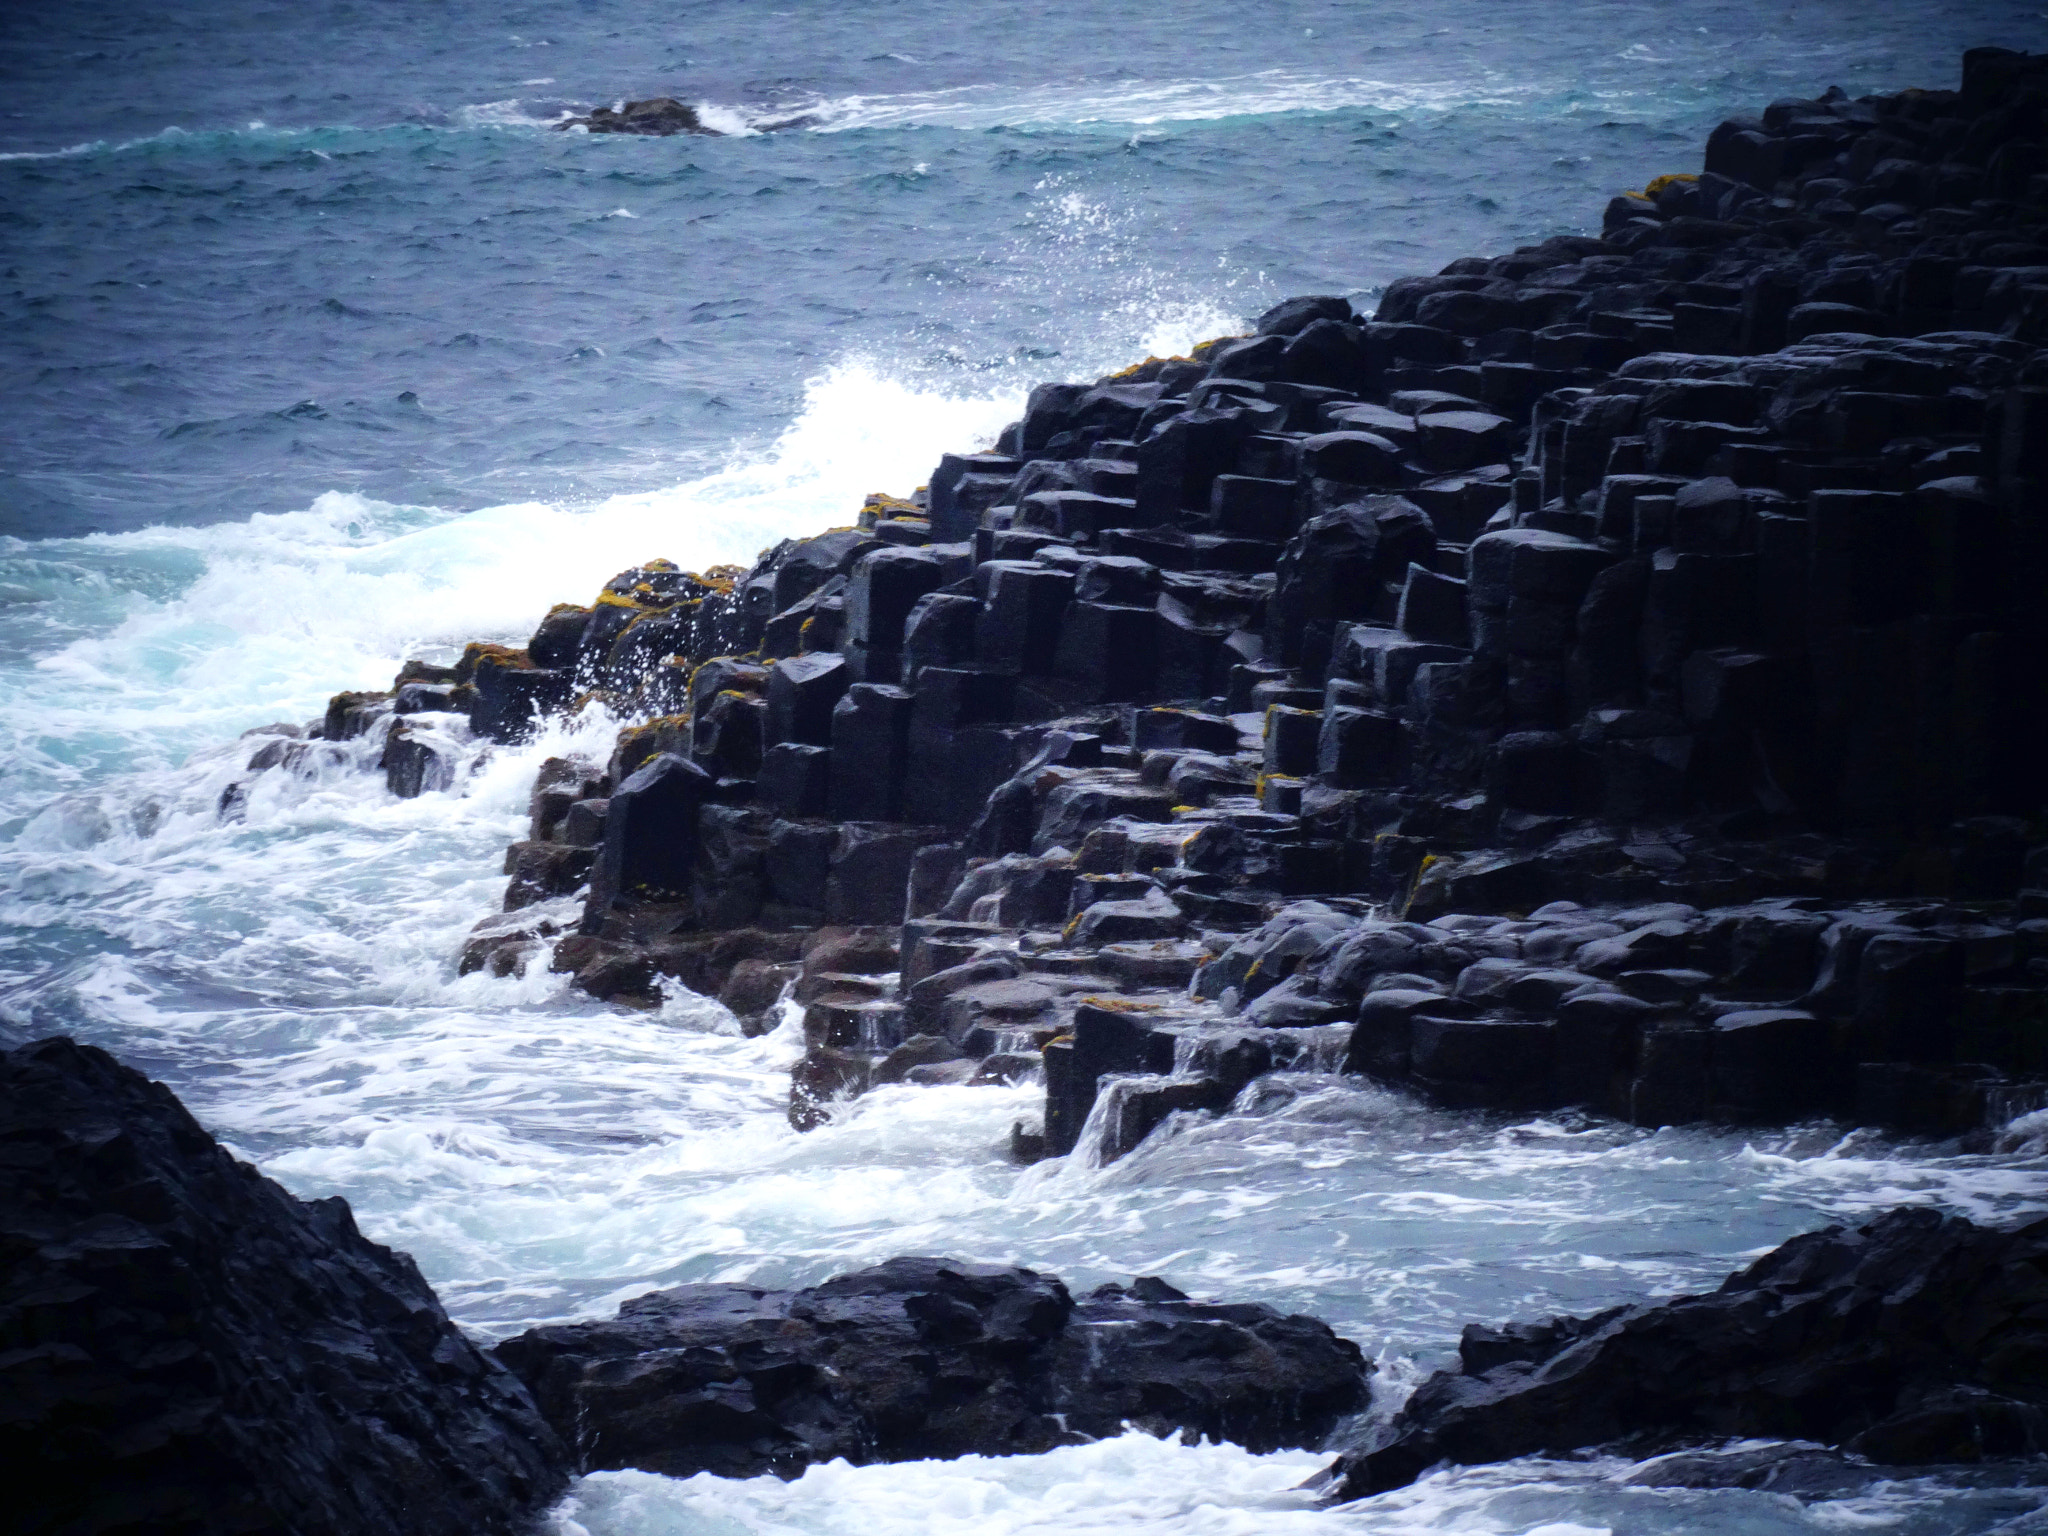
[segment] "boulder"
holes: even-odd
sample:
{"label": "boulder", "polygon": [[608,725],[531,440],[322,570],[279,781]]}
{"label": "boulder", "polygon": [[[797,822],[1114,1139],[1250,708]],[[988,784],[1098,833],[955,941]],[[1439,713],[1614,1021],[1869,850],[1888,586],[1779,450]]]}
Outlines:
{"label": "boulder", "polygon": [[942,1035],[916,1034],[892,1049],[874,1068],[871,1079],[872,1086],[904,1082],[913,1070],[923,1067],[951,1064],[965,1059],[961,1050]]}
{"label": "boulder", "polygon": [[[870,654],[897,654],[902,648],[907,620],[918,599],[943,584],[940,560],[926,549],[883,547],[861,557],[853,566],[846,595],[846,619],[852,643]],[[870,667],[863,674],[866,681],[891,681],[874,668]]]}
{"label": "boulder", "polygon": [[895,923],[904,920],[910,872],[913,856],[921,846],[944,840],[943,829],[850,821],[841,826],[825,888],[826,915],[829,921],[859,924]]}
{"label": "boulder", "polygon": [[876,1058],[866,1051],[814,1044],[792,1069],[787,1115],[790,1123],[799,1133],[815,1129],[830,1121],[832,1105],[858,1096],[870,1086]]}
{"label": "boulder", "polygon": [[1269,309],[1259,317],[1254,328],[1257,335],[1294,336],[1319,321],[1350,322],[1354,317],[1349,301],[1340,296],[1318,295],[1289,298]]}
{"label": "boulder", "polygon": [[924,595],[912,609],[905,628],[902,680],[906,686],[916,687],[926,667],[953,668],[974,662],[977,622],[983,606],[974,596],[941,590]]}
{"label": "boulder", "polygon": [[1516,430],[1514,423],[1506,418],[1480,411],[1444,411],[1418,416],[1419,450],[1424,467],[1440,473],[1461,471],[1504,460],[1513,449]]}
{"label": "boulder", "polygon": [[2042,1454],[2048,1439],[2048,1220],[2002,1232],[1924,1208],[1895,1210],[1854,1232],[1838,1226],[1792,1239],[1706,1295],[1500,1329],[1467,1327],[1460,1345],[1461,1366],[1431,1376],[1370,1442],[1329,1469],[1340,1500],[1404,1486],[1439,1461],[1475,1464],[1610,1445],[1639,1456],[1703,1441],[1762,1438],[1821,1442],[1892,1463],[1956,1462]]}
{"label": "boulder", "polygon": [[545,1411],[573,1443],[582,1470],[636,1468],[675,1477],[783,1475],[839,1457],[856,1464],[978,1455],[1030,1454],[1120,1433],[1125,1425],[1232,1441],[1258,1452],[1319,1443],[1343,1416],[1365,1406],[1371,1369],[1356,1347],[1315,1320],[1252,1304],[1198,1303],[1156,1278],[1100,1288],[1076,1301],[1058,1279],[1026,1269],[920,1257],[899,1258],[795,1292],[727,1284],[691,1284],[629,1300],[610,1321],[534,1329],[498,1346],[498,1357],[531,1384]]}
{"label": "boulder", "polygon": [[459,1536],[520,1531],[565,1484],[565,1451],[521,1383],[452,1324],[408,1256],[364,1239],[341,1198],[303,1203],[223,1150],[167,1090],[98,1050],[58,1036],[0,1055],[0,1252],[0,1324],[10,1348],[0,1359],[0,1462],[8,1466],[10,1522],[25,1531],[189,1533],[291,1531],[317,1536]]}
{"label": "boulder", "polygon": [[757,782],[760,799],[782,816],[793,818],[816,818],[825,816],[830,809],[831,747],[783,741],[765,749]]}
{"label": "boulder", "polygon": [[985,561],[976,568],[976,582],[985,601],[975,621],[974,652],[983,665],[998,670],[1040,675],[1051,671],[1058,646],[1061,618],[1075,590],[1075,575],[1029,561]]}
{"label": "boulder", "polygon": [[831,732],[831,815],[838,820],[893,820],[902,809],[902,785],[907,763],[912,696],[893,684],[857,684],[849,688],[834,708]]}
{"label": "boulder", "polygon": [[595,861],[596,849],[567,844],[525,841],[513,844],[507,849],[505,871],[510,878],[503,906],[508,912],[555,897],[572,893],[583,885]]}
{"label": "boulder", "polygon": [[453,786],[456,772],[456,755],[448,738],[442,733],[401,720],[387,734],[380,762],[390,793],[399,798],[416,798],[423,793],[443,791]]}
{"label": "boulder", "polygon": [[494,647],[475,657],[471,672],[470,726],[476,734],[490,740],[509,743],[526,740],[535,733],[540,716],[563,707],[569,701],[573,680],[569,670],[535,667],[524,652]]}
{"label": "boulder", "polygon": [[1098,901],[1087,907],[1074,921],[1070,938],[1076,947],[1087,948],[1114,942],[1150,941],[1176,938],[1186,930],[1186,920],[1177,904],[1157,889],[1138,899]]}
{"label": "boulder", "polygon": [[1276,565],[1277,584],[1267,612],[1267,658],[1316,674],[1328,663],[1340,622],[1369,617],[1387,579],[1404,579],[1409,563],[1428,563],[1434,559],[1435,537],[1427,518],[1415,504],[1399,496],[1369,496],[1309,519],[1282,550]]}

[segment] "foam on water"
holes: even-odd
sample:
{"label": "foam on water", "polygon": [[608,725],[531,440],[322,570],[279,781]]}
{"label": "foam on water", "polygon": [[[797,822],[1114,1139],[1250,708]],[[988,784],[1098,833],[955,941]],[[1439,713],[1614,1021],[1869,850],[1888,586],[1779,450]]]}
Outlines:
{"label": "foam on water", "polygon": [[669,556],[694,567],[749,562],[778,539],[852,521],[862,489],[907,493],[946,449],[987,441],[1022,405],[1012,385],[969,396],[920,389],[857,360],[832,367],[807,385],[803,411],[766,454],[671,489],[611,498],[590,509],[526,502],[456,516],[331,492],[301,512],[256,516],[240,523],[30,543],[0,538],[0,582],[12,599],[0,612],[0,650],[29,665],[0,708],[0,818],[26,816],[55,789],[112,772],[135,754],[162,765],[268,719],[307,717],[336,689],[383,686],[406,655],[440,655],[474,637],[521,641],[554,601],[586,601],[612,573],[650,557]]}
{"label": "foam on water", "polygon": [[1299,1451],[1255,1456],[1231,1445],[1179,1446],[1132,1430],[1118,1439],[1031,1456],[857,1467],[834,1461],[786,1483],[769,1475],[737,1482],[702,1475],[679,1481],[636,1472],[603,1472],[584,1477],[552,1517],[553,1536],[942,1536],[1305,1536],[1315,1531],[1360,1536],[1603,1536],[1653,1531],[1726,1533],[1730,1536],[1837,1536],[1848,1530],[1882,1530],[1898,1536],[1952,1536],[1997,1530],[2016,1536],[2042,1530],[2038,1474],[1951,1475],[1878,1482],[1847,1497],[1800,1499],[1739,1489],[1691,1490],[1626,1486],[1640,1465],[1613,1458],[1567,1463],[1531,1459],[1430,1475],[1408,1489],[1329,1509],[1299,1485],[1328,1462],[1326,1456]]}
{"label": "foam on water", "polygon": [[847,97],[774,110],[742,120],[751,126],[801,115],[815,130],[834,132],[916,126],[971,130],[1089,125],[1149,125],[1367,107],[1391,111],[1508,103],[1529,95],[1533,87],[1504,80],[1401,81],[1270,68],[1237,76],[1184,79],[1131,79],[1064,81],[1036,85],[980,84],[929,92]]}

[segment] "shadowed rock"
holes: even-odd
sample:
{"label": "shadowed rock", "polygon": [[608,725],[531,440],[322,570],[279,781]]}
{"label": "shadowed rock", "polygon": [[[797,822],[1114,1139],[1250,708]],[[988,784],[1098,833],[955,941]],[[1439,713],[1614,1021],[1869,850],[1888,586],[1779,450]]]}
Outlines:
{"label": "shadowed rock", "polygon": [[1460,1367],[1426,1380],[1375,1443],[1330,1468],[1338,1499],[1351,1499],[1406,1485],[1440,1460],[1469,1465],[1619,1443],[1637,1455],[1699,1441],[1747,1437],[1817,1441],[1891,1464],[1951,1463],[2039,1454],[2048,1448],[2048,1220],[2002,1233],[1926,1209],[1897,1210],[1854,1232],[1837,1227],[1795,1238],[1708,1294],[1541,1324],[1464,1330]]}
{"label": "shadowed rock", "polygon": [[1282,1315],[1268,1306],[1197,1303],[1157,1278],[1105,1286],[1075,1301],[1060,1280],[1031,1271],[931,1258],[900,1258],[796,1292],[703,1283],[629,1300],[610,1321],[536,1329],[498,1346],[499,1357],[527,1380],[589,1470],[633,1467],[673,1475],[795,1475],[808,1465],[842,1456],[855,1464],[978,1454],[1023,1454],[1119,1433],[1124,1424],[1235,1441],[1257,1451],[1320,1443],[1342,1416],[1364,1406],[1371,1369],[1356,1347],[1311,1317]]}
{"label": "shadowed rock", "polygon": [[709,127],[702,122],[696,107],[669,97],[657,97],[625,102],[621,108],[598,107],[585,117],[572,117],[557,125],[560,129],[582,128],[593,133],[616,133],[657,136],[684,134],[722,137],[719,130]]}
{"label": "shadowed rock", "polygon": [[303,1203],[220,1148],[168,1091],[98,1050],[57,1036],[0,1056],[0,1396],[0,1466],[7,1467],[9,1522],[24,1531],[168,1533],[233,1532],[462,1536],[514,1531],[564,1484],[562,1447],[519,1381],[455,1329],[408,1257],[362,1238],[340,1198]]}

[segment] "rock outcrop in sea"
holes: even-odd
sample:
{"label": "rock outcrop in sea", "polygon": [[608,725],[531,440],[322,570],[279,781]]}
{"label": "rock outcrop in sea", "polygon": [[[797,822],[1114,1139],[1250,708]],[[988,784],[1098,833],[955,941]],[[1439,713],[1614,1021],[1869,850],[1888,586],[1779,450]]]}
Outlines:
{"label": "rock outcrop in sea", "polygon": [[1371,1368],[1355,1346],[1318,1321],[1261,1305],[1199,1303],[1154,1276],[1073,1297],[1058,1279],[1028,1270],[906,1256],[795,1292],[706,1283],[658,1291],[627,1302],[613,1320],[531,1330],[496,1347],[588,1470],[635,1468],[673,1475],[795,1476],[806,1466],[840,1457],[855,1464],[965,1455],[1029,1454],[1118,1434],[1126,1426],[1242,1444],[1256,1451],[1322,1445],[1345,1418],[1366,1408]]}
{"label": "rock outcrop in sea", "polygon": [[[2039,57],[1974,50],[1958,90],[1779,102],[1713,132],[1702,173],[1664,175],[1607,207],[1602,229],[1392,282],[1369,319],[1333,296],[1287,300],[1238,337],[1089,383],[1043,384],[992,450],[946,456],[911,499],[871,496],[854,525],[777,545],[752,566],[693,573],[656,559],[546,617],[525,648],[476,643],[453,668],[411,663],[390,694],[337,696],[315,735],[378,733],[394,793],[448,784],[451,732],[517,741],[545,714],[601,702],[628,721],[608,762],[549,761],[534,791],[531,836],[508,851],[506,911],[480,924],[460,963],[507,974],[545,956],[594,995],[641,1003],[679,985],[720,999],[756,1028],[787,990],[806,1013],[790,1114],[803,1127],[874,1083],[1045,1079],[1046,1112],[1018,1149],[1120,1154],[1176,1113],[1220,1113],[1262,1072],[1307,1064],[1374,1075],[1458,1107],[1589,1108],[1644,1124],[1837,1116],[1909,1131],[1967,1133],[2048,1095],[2048,824],[2042,821],[2048,454],[2048,176],[2039,168],[2048,72]],[[278,738],[250,759],[284,772],[318,746]]]}
{"label": "rock outcrop in sea", "polygon": [[[1895,1211],[1853,1232],[1837,1227],[1795,1238],[1706,1295],[1538,1324],[1464,1330],[1459,1367],[1428,1378],[1368,1448],[1346,1455],[1329,1472],[1332,1496],[1347,1500],[1405,1485],[1438,1461],[1473,1464],[1608,1445],[1639,1457],[1682,1445],[1758,1439],[1819,1443],[1883,1465],[1965,1464],[2048,1453],[2048,1221],[2003,1233],[1922,1209]],[[1678,1469],[1652,1466],[1637,1477],[1653,1484]],[[1738,1472],[1768,1470],[1769,1458]]]}
{"label": "rock outcrop in sea", "polygon": [[586,115],[567,117],[555,126],[559,129],[650,136],[692,135],[720,137],[720,131],[705,124],[695,106],[669,97],[656,97],[621,102],[618,106],[599,106]]}

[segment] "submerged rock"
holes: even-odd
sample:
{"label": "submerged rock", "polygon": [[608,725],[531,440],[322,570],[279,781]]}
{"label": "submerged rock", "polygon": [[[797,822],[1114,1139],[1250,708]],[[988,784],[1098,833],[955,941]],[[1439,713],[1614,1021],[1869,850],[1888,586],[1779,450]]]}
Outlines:
{"label": "submerged rock", "polygon": [[1813,1441],[1893,1465],[1970,1462],[2048,1452],[2048,1220],[2003,1233],[1927,1209],[1896,1210],[1855,1231],[1836,1227],[1794,1238],[1708,1294],[1534,1325],[1465,1329],[1459,1367],[1427,1379],[1371,1446],[1343,1457],[1328,1472],[1340,1500],[1405,1486],[1439,1461],[1473,1464],[1622,1443],[1636,1455],[1693,1442],[1745,1437]]}
{"label": "submerged rock", "polygon": [[563,1448],[520,1383],[452,1324],[408,1257],[362,1238],[343,1199],[301,1202],[221,1149],[167,1090],[98,1050],[58,1036],[0,1056],[0,1409],[0,1465],[7,1467],[9,1522],[22,1530],[100,1533],[292,1532],[323,1536],[458,1536],[515,1531],[565,1484]]}
{"label": "submerged rock", "polygon": [[1312,1317],[1283,1315],[1268,1306],[1197,1303],[1157,1278],[1103,1287],[1075,1301],[1060,1280],[1028,1270],[929,1258],[899,1258],[795,1292],[716,1284],[687,1285],[629,1300],[610,1321],[534,1329],[498,1346],[498,1357],[526,1380],[587,1470],[638,1468],[674,1476],[794,1474],[837,1456],[857,1464],[979,1454],[1027,1454],[1118,1433],[1127,1422],[1151,1431],[1233,1440],[1257,1451],[1321,1444],[1343,1416],[1364,1407],[1371,1368],[1355,1346]]}

